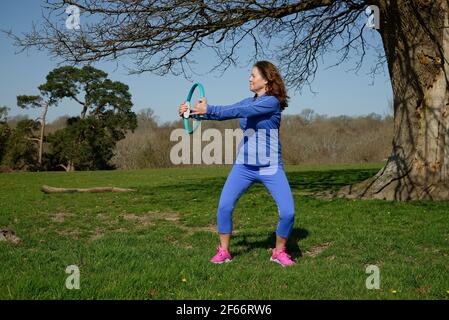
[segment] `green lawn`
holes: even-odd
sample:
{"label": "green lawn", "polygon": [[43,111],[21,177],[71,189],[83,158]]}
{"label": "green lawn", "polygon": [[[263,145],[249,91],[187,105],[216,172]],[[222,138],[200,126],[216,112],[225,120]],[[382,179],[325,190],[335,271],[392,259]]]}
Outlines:
{"label": "green lawn", "polygon": [[[222,265],[209,264],[208,260],[215,252],[217,237],[215,226],[216,211],[220,192],[231,167],[181,168],[124,171],[15,173],[0,174],[0,228],[12,228],[21,239],[18,244],[0,241],[0,299],[269,299],[449,299],[449,203],[424,201],[404,203],[397,203],[378,200],[366,201],[313,199],[308,193],[319,190],[332,189],[364,179],[376,173],[382,164],[369,165],[285,166],[294,197],[296,210],[295,227],[287,249],[299,260],[294,267],[284,268],[269,261],[277,220],[277,208],[268,191],[260,184],[253,185],[240,199],[234,211],[234,234],[231,246],[234,262]],[[115,186],[137,188],[136,193],[66,194],[45,194],[40,191],[41,184],[63,187]],[[380,290],[369,290],[364,286],[368,275],[364,269],[372,263],[380,268]],[[76,264],[80,270],[80,290],[65,289],[66,268]]]}

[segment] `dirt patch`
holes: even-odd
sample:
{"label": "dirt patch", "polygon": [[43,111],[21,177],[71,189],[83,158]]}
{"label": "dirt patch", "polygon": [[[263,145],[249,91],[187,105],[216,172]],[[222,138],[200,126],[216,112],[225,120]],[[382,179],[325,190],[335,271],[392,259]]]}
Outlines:
{"label": "dirt patch", "polygon": [[149,212],[145,214],[148,215],[149,215],[155,219],[171,221],[178,221],[179,219],[179,214],[174,212]]}
{"label": "dirt patch", "polygon": [[64,222],[67,217],[72,216],[72,214],[60,212],[51,215],[51,219],[53,222],[57,222],[60,223]]}
{"label": "dirt patch", "polygon": [[5,228],[0,228],[0,241],[4,241],[9,242],[15,244],[17,244],[21,242],[21,239],[17,236],[13,230]]}
{"label": "dirt patch", "polygon": [[[215,233],[217,230],[217,224],[211,224],[203,226],[185,226],[180,220],[180,214],[175,212],[171,212],[149,211],[151,212],[139,213],[123,213],[118,216],[113,217],[104,212],[96,214],[95,218],[103,225],[99,227],[93,228],[89,232],[87,237],[91,241],[97,240],[110,233],[124,233],[128,232],[133,228],[152,226],[156,225],[158,221],[169,221],[171,225],[178,227],[187,235],[191,235],[197,232],[208,232]],[[68,236],[77,239],[81,239],[81,231],[76,228],[67,228],[56,231],[60,236]],[[52,215],[52,221],[61,223],[69,216],[73,214],[63,213],[57,213]],[[121,219],[128,221],[134,222],[134,226],[124,226],[119,223]],[[189,245],[179,245],[187,249],[193,249],[193,247]],[[236,234],[239,231],[235,230]]]}
{"label": "dirt patch", "polygon": [[119,220],[117,217],[113,217],[106,214],[100,213],[96,215],[96,218],[103,224],[109,227],[119,224]]}
{"label": "dirt patch", "polygon": [[98,228],[96,228],[92,233],[90,237],[90,240],[93,241],[97,240],[104,236],[104,233],[102,229]]}
{"label": "dirt patch", "polygon": [[305,252],[304,255],[305,256],[315,257],[321,253],[328,248],[331,244],[331,242],[328,242],[314,246],[308,251]]}
{"label": "dirt patch", "polygon": [[192,226],[178,225],[181,229],[185,231],[190,235],[196,232],[215,232],[217,231],[217,227],[215,224],[211,224],[208,226],[202,226],[200,227]]}
{"label": "dirt patch", "polygon": [[123,217],[126,220],[136,221],[143,225],[144,226],[150,225],[154,225],[154,221],[156,220],[177,221],[179,220],[179,216],[177,213],[173,212],[161,212],[155,211],[157,212],[149,212],[142,214],[136,215],[138,214],[124,214]]}
{"label": "dirt patch", "polygon": [[217,228],[216,224],[212,224],[205,226],[187,226],[183,224],[179,221],[180,217],[178,213],[174,212],[163,212],[156,211],[140,214],[128,213],[121,216],[126,220],[131,221],[135,221],[144,226],[154,225],[157,220],[163,220],[173,222],[175,226],[180,228],[188,234],[190,235],[196,232],[216,232]]}
{"label": "dirt patch", "polygon": [[199,227],[192,227],[187,229],[190,229],[194,232],[199,232],[197,231],[206,232],[216,232],[217,230],[217,226],[214,224],[210,224],[209,226]]}
{"label": "dirt patch", "polygon": [[175,236],[171,235],[167,235],[166,237],[165,235],[165,240],[169,243],[170,243],[184,249],[189,250],[193,249],[193,247],[190,243],[186,242],[183,240],[178,240]]}
{"label": "dirt patch", "polygon": [[421,286],[415,289],[418,293],[418,294],[423,295],[424,295],[428,294],[431,288],[431,286],[429,285],[423,285],[425,286]]}
{"label": "dirt patch", "polygon": [[109,220],[109,218],[106,214],[100,213],[99,213],[96,215],[97,219],[98,219],[102,221]]}
{"label": "dirt patch", "polygon": [[152,288],[148,290],[148,294],[151,298],[155,297],[159,294],[159,290],[155,288]]}
{"label": "dirt patch", "polygon": [[71,238],[78,239],[79,239],[80,233],[81,232],[77,229],[62,229],[64,230],[60,230],[56,231],[59,235],[73,237]]}
{"label": "dirt patch", "polygon": [[140,222],[138,223],[144,226],[153,225],[155,224],[152,221],[153,219],[154,218],[143,215],[144,216],[140,216],[133,214],[127,214],[123,215],[123,217],[126,221],[127,220],[135,221]]}

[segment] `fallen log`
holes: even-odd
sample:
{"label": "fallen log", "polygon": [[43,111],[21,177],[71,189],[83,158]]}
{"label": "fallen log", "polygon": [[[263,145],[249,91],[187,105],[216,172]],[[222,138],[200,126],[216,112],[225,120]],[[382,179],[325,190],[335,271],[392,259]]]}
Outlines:
{"label": "fallen log", "polygon": [[105,192],[132,192],[137,191],[134,189],[130,189],[114,187],[105,187],[83,188],[65,188],[53,187],[45,185],[41,186],[41,191],[48,194],[49,193],[65,193],[86,192],[92,193]]}

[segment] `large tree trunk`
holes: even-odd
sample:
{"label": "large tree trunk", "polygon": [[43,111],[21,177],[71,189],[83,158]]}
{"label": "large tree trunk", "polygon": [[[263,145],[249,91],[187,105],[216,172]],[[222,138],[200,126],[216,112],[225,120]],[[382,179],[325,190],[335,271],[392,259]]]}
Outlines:
{"label": "large tree trunk", "polygon": [[448,0],[421,1],[413,0],[404,0],[392,1],[380,1],[381,22],[380,31],[388,63],[394,98],[394,135],[392,145],[392,152],[385,165],[376,175],[364,181],[351,186],[347,186],[335,193],[329,192],[324,194],[334,197],[397,200],[449,200],[449,143],[448,118],[449,110],[448,79],[449,43]]}

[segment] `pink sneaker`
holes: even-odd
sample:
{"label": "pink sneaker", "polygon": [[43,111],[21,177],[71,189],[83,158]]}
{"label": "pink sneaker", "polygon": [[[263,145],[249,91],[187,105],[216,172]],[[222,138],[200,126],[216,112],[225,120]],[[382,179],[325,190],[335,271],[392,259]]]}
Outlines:
{"label": "pink sneaker", "polygon": [[288,266],[295,264],[295,263],[292,259],[291,261],[291,256],[286,253],[285,251],[285,247],[283,247],[280,252],[277,252],[275,248],[272,249],[272,255],[270,259],[270,261],[276,262],[277,263],[283,266],[283,267]]}
{"label": "pink sneaker", "polygon": [[210,262],[217,264],[220,264],[226,262],[230,262],[232,261],[232,257],[228,250],[223,249],[219,244],[217,247],[217,253],[214,257],[210,259]]}

